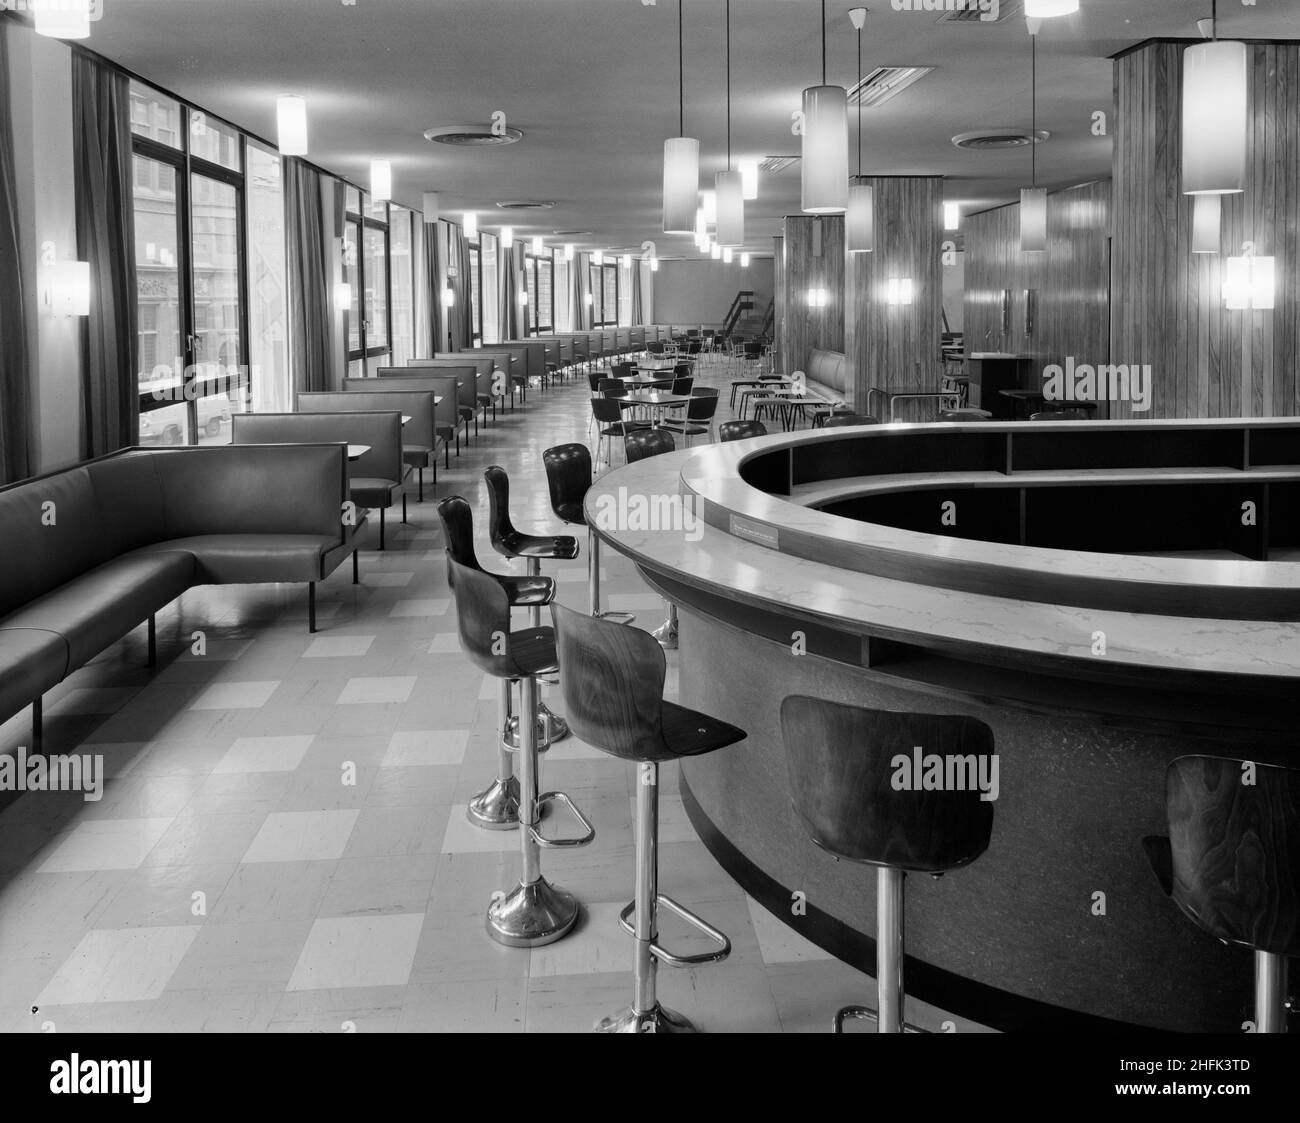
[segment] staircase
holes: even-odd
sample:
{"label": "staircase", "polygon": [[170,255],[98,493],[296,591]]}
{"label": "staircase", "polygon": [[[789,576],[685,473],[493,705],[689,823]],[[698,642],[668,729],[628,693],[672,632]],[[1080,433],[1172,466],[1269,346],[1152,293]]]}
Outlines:
{"label": "staircase", "polygon": [[750,290],[740,290],[734,299],[723,322],[721,333],[724,337],[737,334],[737,326],[745,314],[752,311],[754,291]]}

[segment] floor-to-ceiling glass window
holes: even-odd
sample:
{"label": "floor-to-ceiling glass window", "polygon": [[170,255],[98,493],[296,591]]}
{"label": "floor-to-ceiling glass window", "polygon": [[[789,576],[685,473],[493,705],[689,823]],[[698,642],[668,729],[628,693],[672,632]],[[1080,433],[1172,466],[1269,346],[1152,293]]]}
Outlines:
{"label": "floor-to-ceiling glass window", "polygon": [[617,263],[607,262],[603,267],[603,283],[604,287],[602,308],[603,314],[602,326],[616,326],[618,319],[619,276]]}
{"label": "floor-to-ceiling glass window", "polygon": [[246,146],[249,301],[248,305],[250,386],[252,407],[256,412],[277,412],[291,409],[289,354],[288,297],[282,165],[278,152],[250,140]]}
{"label": "floor-to-ceiling glass window", "polygon": [[547,250],[538,255],[530,254],[526,257],[526,271],[530,309],[530,334],[537,335],[552,332],[554,328],[554,265],[553,250]]}
{"label": "floor-to-ceiling glass window", "polygon": [[351,287],[351,306],[345,316],[347,324],[349,374],[353,377],[372,375],[378,367],[390,365],[392,348],[390,318],[391,302],[388,203],[370,203],[368,195],[350,186],[345,193],[345,222],[343,252],[343,278]]}
{"label": "floor-to-ceiling glass window", "polygon": [[413,229],[417,216],[412,212],[395,204],[390,207],[389,227],[391,264],[391,325],[392,365],[404,366],[415,354]]}
{"label": "floor-to-ceiling glass window", "polygon": [[618,272],[617,305],[619,326],[632,326],[632,271],[640,267],[634,259],[625,264],[620,260]]}
{"label": "floor-to-ceiling glass window", "polygon": [[482,249],[480,262],[481,270],[481,331],[483,344],[492,344],[500,342],[498,277],[499,273],[499,236],[485,232],[480,232],[480,241]]}
{"label": "floor-to-ceiling glass window", "polygon": [[553,304],[554,312],[554,330],[560,332],[572,331],[573,321],[571,306],[570,262],[563,253],[555,254],[554,263]]}
{"label": "floor-to-ceiling glass window", "polygon": [[228,442],[231,412],[246,407],[249,390],[245,200],[245,138],[232,127],[134,80],[131,101],[140,363],[138,374],[141,443]]}
{"label": "floor-to-ceiling glass window", "polygon": [[481,241],[468,242],[470,261],[470,297],[472,316],[472,340],[475,345],[482,344],[482,250]]}

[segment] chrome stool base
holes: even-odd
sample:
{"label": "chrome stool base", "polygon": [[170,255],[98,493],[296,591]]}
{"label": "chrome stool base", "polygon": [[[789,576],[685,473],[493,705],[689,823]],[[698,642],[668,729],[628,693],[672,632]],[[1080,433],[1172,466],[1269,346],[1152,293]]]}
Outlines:
{"label": "chrome stool base", "polygon": [[519,826],[519,807],[520,791],[517,777],[511,776],[504,779],[497,779],[485,790],[472,798],[467,807],[467,817],[474,826],[489,830],[513,830]]}
{"label": "chrome stool base", "polygon": [[596,1026],[596,1032],[632,1034],[668,1033],[689,1034],[698,1032],[695,1026],[683,1016],[656,1003],[650,1011],[638,1012],[629,1007],[618,1014],[602,1019]]}
{"label": "chrome stool base", "polygon": [[486,920],[488,934],[498,942],[510,947],[533,947],[545,945],[559,940],[573,928],[579,914],[579,904],[574,896],[552,885],[540,876],[535,882],[521,883],[509,894],[493,900],[487,911]]}
{"label": "chrome stool base", "polygon": [[[880,1032],[878,1012],[873,1008],[855,1005],[849,1005],[838,1010],[833,1018],[832,1029],[834,1033],[844,1033],[843,1024],[845,1020],[868,1020],[877,1023],[877,1032]],[[903,1023],[903,1033],[928,1033],[929,1031],[909,1023]]]}
{"label": "chrome stool base", "polygon": [[[561,717],[552,713],[544,703],[540,703],[537,725],[537,751],[543,751],[553,743],[570,736],[569,724]],[[512,750],[519,750],[519,718],[515,714],[507,722],[502,740],[504,745]]]}
{"label": "chrome stool base", "polygon": [[651,633],[654,639],[666,650],[678,650],[678,629],[675,614],[667,619],[662,625]]}
{"label": "chrome stool base", "polygon": [[633,623],[636,618],[634,614],[622,612],[601,612],[591,614],[596,618],[615,623],[627,625]]}

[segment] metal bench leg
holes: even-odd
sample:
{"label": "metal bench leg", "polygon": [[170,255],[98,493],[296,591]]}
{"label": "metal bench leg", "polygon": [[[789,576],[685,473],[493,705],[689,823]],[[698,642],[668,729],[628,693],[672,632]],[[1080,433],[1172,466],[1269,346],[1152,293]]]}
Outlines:
{"label": "metal bench leg", "polygon": [[309,582],[309,595],[308,599],[309,615],[309,633],[315,633],[317,629],[316,626],[316,582]]}

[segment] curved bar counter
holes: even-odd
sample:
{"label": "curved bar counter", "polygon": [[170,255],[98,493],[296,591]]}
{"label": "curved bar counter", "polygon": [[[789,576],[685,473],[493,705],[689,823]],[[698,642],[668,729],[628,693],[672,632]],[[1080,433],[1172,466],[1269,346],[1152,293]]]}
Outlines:
{"label": "curved bar counter", "polygon": [[[681,702],[746,728],[747,743],[682,765],[683,801],[702,840],[745,889],[804,936],[871,974],[874,970],[875,880],[872,869],[836,861],[809,842],[790,805],[778,712],[784,696],[802,693],[884,709],[973,715],[994,729],[1000,768],[992,845],[975,864],[944,877],[908,879],[906,980],[910,994],[997,1028],[1096,1026],[1239,1032],[1251,1009],[1251,955],[1202,934],[1162,892],[1143,855],[1142,837],[1166,833],[1163,772],[1173,758],[1195,752],[1294,764],[1300,675],[1300,428],[1295,420],[872,426],[786,434],[658,456],[605,474],[587,493],[587,519],[607,545],[626,555],[679,610]],[[793,915],[795,893],[806,894],[806,915]]]}

